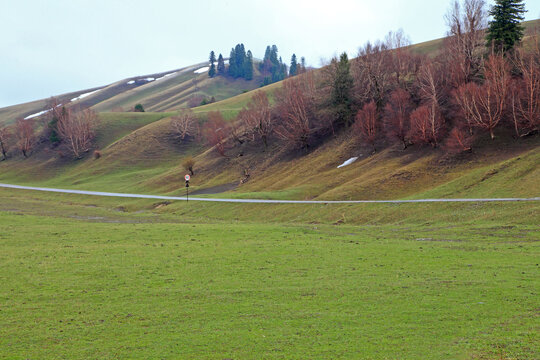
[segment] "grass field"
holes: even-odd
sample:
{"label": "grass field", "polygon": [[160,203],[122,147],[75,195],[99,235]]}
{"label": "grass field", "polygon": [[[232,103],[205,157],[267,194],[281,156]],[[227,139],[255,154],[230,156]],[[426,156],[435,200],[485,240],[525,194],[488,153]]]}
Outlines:
{"label": "grass field", "polygon": [[[378,218],[369,225],[292,224],[285,222],[262,223],[253,216],[246,222],[213,220],[199,215],[197,210],[211,212],[197,204],[174,203],[175,212],[147,209],[156,207],[146,200],[123,203],[119,200],[1,190],[0,195],[0,344],[2,357],[17,359],[67,358],[74,359],[101,358],[225,359],[298,358],[448,359],[465,358],[535,359],[540,353],[538,338],[539,240],[538,217],[476,220],[459,222],[437,220],[424,208],[419,209],[416,223]],[[255,207],[218,207],[215,212],[254,212]],[[316,214],[331,213],[337,209],[317,207]],[[117,211],[120,203],[130,210]]]}

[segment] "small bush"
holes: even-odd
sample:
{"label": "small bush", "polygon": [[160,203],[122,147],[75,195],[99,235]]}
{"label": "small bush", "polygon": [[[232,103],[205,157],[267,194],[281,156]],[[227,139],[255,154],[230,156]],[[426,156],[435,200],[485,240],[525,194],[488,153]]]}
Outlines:
{"label": "small bush", "polygon": [[139,103],[135,105],[134,110],[136,112],[145,112],[144,108],[142,104]]}
{"label": "small bush", "polygon": [[96,159],[96,160],[100,158],[101,158],[102,155],[100,151],[99,150],[95,150],[93,154],[94,159]]}
{"label": "small bush", "polygon": [[182,163],[183,168],[188,171],[189,171],[192,176],[194,175],[194,173],[193,168],[195,164],[195,162],[194,158],[190,156],[190,157],[185,158]]}

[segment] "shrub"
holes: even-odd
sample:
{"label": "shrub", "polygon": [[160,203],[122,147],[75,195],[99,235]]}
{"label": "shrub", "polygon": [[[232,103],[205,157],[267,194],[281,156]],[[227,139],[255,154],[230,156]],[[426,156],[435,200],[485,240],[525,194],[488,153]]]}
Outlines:
{"label": "shrub", "polygon": [[194,158],[190,156],[190,157],[185,158],[182,163],[183,168],[188,171],[189,171],[192,176],[194,175],[194,173],[193,168],[195,164],[195,162]]}
{"label": "shrub", "polygon": [[135,105],[134,110],[136,112],[145,112],[144,108],[142,104],[139,103]]}

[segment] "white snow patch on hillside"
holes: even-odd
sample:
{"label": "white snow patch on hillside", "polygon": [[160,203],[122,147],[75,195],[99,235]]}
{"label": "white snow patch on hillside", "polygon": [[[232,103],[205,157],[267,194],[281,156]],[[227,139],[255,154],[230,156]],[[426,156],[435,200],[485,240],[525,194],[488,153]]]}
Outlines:
{"label": "white snow patch on hillside", "polygon": [[176,74],[176,72],[172,73],[170,73],[163,76],[159,78],[155,79],[155,81],[158,81],[165,78]]}
{"label": "white snow patch on hillside", "polygon": [[132,81],[128,81],[127,84],[130,85],[134,84],[135,82],[135,80],[130,80]]}
{"label": "white snow patch on hillside", "polygon": [[102,89],[99,89],[94,91],[82,94],[77,97],[74,98],[70,100],[71,102],[79,100],[89,96],[101,90]]}
{"label": "white snow patch on hillside", "polygon": [[341,168],[349,165],[355,162],[358,158],[359,157],[353,157],[349,159],[340,165],[336,167],[338,168]]}
{"label": "white snow patch on hillside", "polygon": [[206,72],[209,71],[210,67],[206,66],[207,67],[203,67],[194,71],[194,73],[201,74]]}
{"label": "white snow patch on hillside", "polygon": [[153,77],[149,77],[141,80],[144,80],[150,82],[155,80],[155,78]]}
{"label": "white snow patch on hillside", "polygon": [[48,112],[53,109],[46,109],[48,110],[44,110],[34,114],[29,115],[23,119],[25,120],[40,116]]}

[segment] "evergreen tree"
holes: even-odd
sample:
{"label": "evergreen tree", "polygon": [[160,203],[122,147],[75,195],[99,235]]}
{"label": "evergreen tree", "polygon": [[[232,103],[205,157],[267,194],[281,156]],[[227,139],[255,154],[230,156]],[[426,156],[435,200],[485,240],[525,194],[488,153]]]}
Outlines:
{"label": "evergreen tree", "polygon": [[294,54],[293,53],[291,60],[291,62],[289,72],[289,76],[295,76],[298,74],[297,65],[298,67],[296,55]]}
{"label": "evergreen tree", "polygon": [[349,125],[351,118],[351,93],[353,85],[353,79],[350,73],[350,65],[347,54],[344,52],[340,57],[339,62],[335,57],[332,61],[332,66],[334,69],[334,75],[331,99],[335,112],[337,124]]}
{"label": "evergreen tree", "polygon": [[210,66],[209,72],[208,73],[209,77],[213,78],[216,74],[216,68],[214,63],[213,62]]}
{"label": "evergreen tree", "polygon": [[489,25],[486,38],[488,47],[492,47],[498,51],[508,51],[513,49],[514,45],[522,40],[524,33],[524,28],[521,23],[524,19],[523,15],[526,11],[522,0],[495,0],[495,5],[489,10],[489,15],[493,17],[493,20],[489,22]]}
{"label": "evergreen tree", "polygon": [[306,62],[305,57],[301,57],[301,72],[304,73],[306,72]]}
{"label": "evergreen tree", "polygon": [[238,72],[237,70],[236,59],[236,55],[235,48],[232,48],[230,53],[229,64],[228,74],[232,77],[236,77]]}
{"label": "evergreen tree", "polygon": [[210,64],[214,64],[216,61],[216,59],[214,51],[211,51],[209,58]]}
{"label": "evergreen tree", "polygon": [[276,81],[280,81],[286,78],[287,76],[287,65],[283,63],[281,56],[279,59],[279,65],[278,80]]}
{"label": "evergreen tree", "polygon": [[244,64],[244,78],[247,80],[252,80],[253,78],[253,56],[251,51],[249,49],[247,52],[246,60]]}
{"label": "evergreen tree", "polygon": [[224,59],[221,53],[220,52],[217,62],[217,71],[218,75],[222,75],[221,76],[225,75],[225,64]]}
{"label": "evergreen tree", "polygon": [[245,48],[243,44],[237,44],[235,48],[235,52],[236,60],[235,62],[237,71],[236,70],[236,75],[233,76],[237,78],[241,77],[245,77],[245,69],[244,64],[246,60],[246,55]]}

